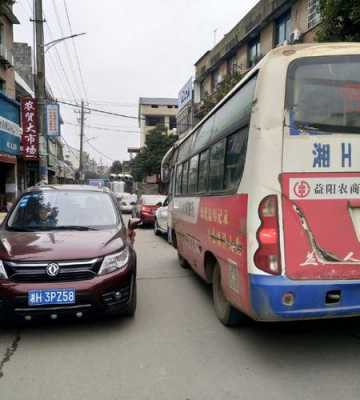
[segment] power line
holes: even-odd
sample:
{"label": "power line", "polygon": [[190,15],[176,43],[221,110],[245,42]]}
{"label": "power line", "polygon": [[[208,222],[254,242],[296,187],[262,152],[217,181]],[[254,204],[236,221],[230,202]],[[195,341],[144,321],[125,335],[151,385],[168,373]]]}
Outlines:
{"label": "power line", "polygon": [[[57,47],[54,47],[55,52],[57,56],[58,61],[62,71],[69,90],[70,90],[71,97],[76,104],[77,102],[76,97],[74,93],[74,91],[67,74],[63,63],[61,58]],[[46,21],[45,20],[45,25],[48,31],[50,39],[54,41],[54,37],[50,26],[48,22]],[[46,19],[45,13],[44,15],[45,19]]]}
{"label": "power line", "polygon": [[[70,68],[72,75],[74,78],[76,89],[80,94],[82,92],[78,83],[78,80],[75,73],[74,72],[74,68],[67,41],[63,41],[67,58],[68,60],[68,64]],[[66,35],[62,25],[59,11],[55,0],[52,1],[52,2],[55,15],[60,32],[62,36],[63,37],[67,36]]]}
{"label": "power line", "polygon": [[[123,114],[107,111],[86,106],[85,105],[84,109],[90,111],[99,113],[103,114],[108,115],[119,117],[136,120],[141,119],[140,117]],[[59,103],[70,106],[78,108],[82,107],[78,104],[74,104],[67,102],[59,100],[58,101]]]}
{"label": "power line", "polygon": [[[85,125],[86,127],[87,128],[105,131],[113,132],[137,134],[141,134],[140,133],[139,131],[122,129],[120,128],[110,128],[99,126],[89,125]],[[78,127],[78,124],[67,122],[64,123],[67,125]]]}
{"label": "power line", "polygon": [[[88,98],[86,86],[84,82],[84,79],[80,61],[77,48],[75,38],[71,38],[75,55],[77,63],[79,73],[82,87],[83,91],[84,92],[86,101],[88,101],[87,98]],[[66,0],[62,0],[64,1],[64,6],[69,27],[71,35],[73,35],[73,32],[70,18],[68,6]]]}
{"label": "power line", "polygon": [[99,150],[89,142],[87,142],[88,147],[89,146],[96,152],[100,155],[101,155],[106,158],[110,161],[112,161],[112,162],[115,160],[110,157],[106,155]]}
{"label": "power line", "polygon": [[[107,100],[103,100],[87,99],[89,104],[102,105],[116,106],[120,108],[124,107],[133,108],[138,108],[138,103],[120,102],[113,101]],[[67,101],[71,101],[71,99],[67,98],[60,98],[60,100]]]}

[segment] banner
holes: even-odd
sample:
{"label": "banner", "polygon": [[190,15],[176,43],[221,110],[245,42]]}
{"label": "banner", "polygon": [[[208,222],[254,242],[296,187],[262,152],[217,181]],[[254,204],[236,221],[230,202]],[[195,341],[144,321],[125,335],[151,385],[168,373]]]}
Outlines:
{"label": "banner", "polygon": [[32,98],[28,97],[29,98],[21,98],[21,110],[22,130],[23,130],[21,143],[23,156],[25,160],[38,160],[39,138],[38,134],[37,113],[37,109],[36,100]]}
{"label": "banner", "polygon": [[51,137],[55,137],[60,136],[60,123],[59,108],[59,104],[49,104],[46,106],[46,110],[47,132],[47,136]]}

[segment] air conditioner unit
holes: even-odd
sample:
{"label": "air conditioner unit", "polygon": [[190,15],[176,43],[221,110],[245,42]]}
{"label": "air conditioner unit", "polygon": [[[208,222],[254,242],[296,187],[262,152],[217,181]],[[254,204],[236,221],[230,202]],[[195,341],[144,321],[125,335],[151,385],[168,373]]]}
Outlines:
{"label": "air conditioner unit", "polygon": [[300,43],[302,40],[302,35],[300,31],[301,30],[295,29],[290,35],[290,42],[291,44]]}

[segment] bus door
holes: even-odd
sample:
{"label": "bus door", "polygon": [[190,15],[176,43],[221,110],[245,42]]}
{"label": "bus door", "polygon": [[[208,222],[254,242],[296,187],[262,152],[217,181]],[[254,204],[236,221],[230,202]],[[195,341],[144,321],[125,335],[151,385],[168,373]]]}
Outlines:
{"label": "bus door", "polygon": [[325,279],[360,279],[360,72],[360,58],[356,56],[335,56],[333,57],[314,57],[295,61],[290,67],[288,76],[283,155],[283,168],[281,176],[285,272],[290,279],[320,280]]}

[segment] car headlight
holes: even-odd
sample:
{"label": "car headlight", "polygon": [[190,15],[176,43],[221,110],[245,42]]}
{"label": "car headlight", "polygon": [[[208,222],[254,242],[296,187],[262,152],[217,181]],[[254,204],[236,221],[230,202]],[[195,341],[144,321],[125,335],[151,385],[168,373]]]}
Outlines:
{"label": "car headlight", "polygon": [[102,275],[110,273],[116,271],[120,271],[126,269],[129,259],[129,251],[127,247],[120,252],[106,256],[103,261],[99,271],[97,275]]}
{"label": "car headlight", "polygon": [[0,259],[0,279],[8,279],[8,277],[4,266],[2,261]]}

